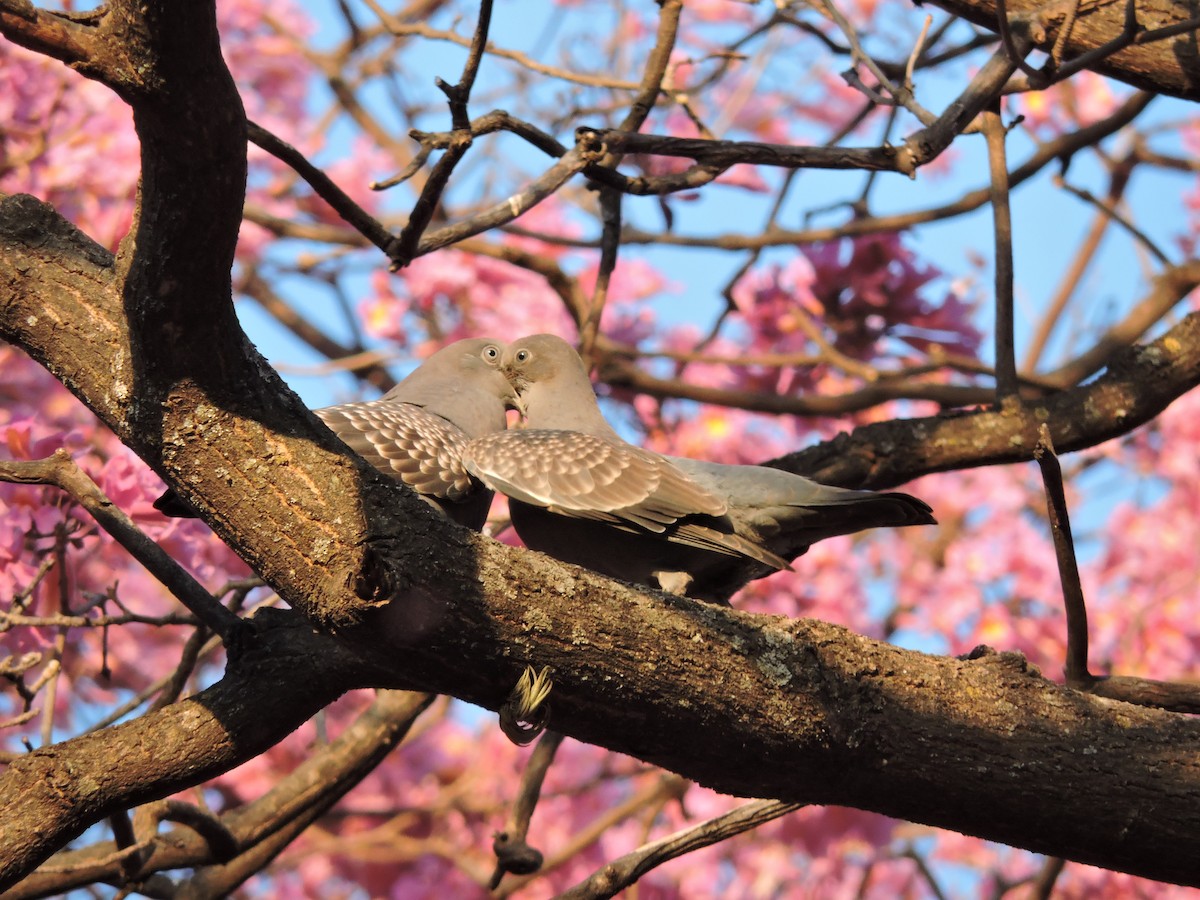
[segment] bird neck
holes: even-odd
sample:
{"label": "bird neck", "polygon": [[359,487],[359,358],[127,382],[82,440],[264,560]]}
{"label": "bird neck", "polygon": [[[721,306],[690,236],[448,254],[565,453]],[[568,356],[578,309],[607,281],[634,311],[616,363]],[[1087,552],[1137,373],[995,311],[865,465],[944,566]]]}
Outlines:
{"label": "bird neck", "polygon": [[385,399],[417,405],[455,425],[472,438],[495,431],[503,430],[505,426],[505,413],[503,401],[487,391],[457,381],[415,382],[410,378],[399,384],[385,395]]}
{"label": "bird neck", "polygon": [[521,396],[527,428],[575,431],[620,440],[619,436],[605,419],[599,407],[590,382],[585,379],[579,384],[563,385],[543,382],[530,385]]}

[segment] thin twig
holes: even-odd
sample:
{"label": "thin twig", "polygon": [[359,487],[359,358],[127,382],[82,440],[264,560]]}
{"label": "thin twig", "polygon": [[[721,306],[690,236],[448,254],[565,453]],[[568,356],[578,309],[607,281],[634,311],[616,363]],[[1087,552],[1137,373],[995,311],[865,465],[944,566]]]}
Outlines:
{"label": "thin twig", "polygon": [[1041,77],[1042,73],[1030,66],[1024,59],[1029,50],[1022,52],[1018,48],[1013,35],[1004,0],[996,0],[997,30],[1005,51],[1018,68],[1031,78]]}
{"label": "thin twig", "polygon": [[622,218],[622,193],[603,186],[600,190],[600,210],[602,225],[601,254],[595,283],[586,318],[579,324],[580,336],[580,355],[587,365],[593,361],[593,353],[600,323],[607,300],[612,277],[618,261]]}
{"label": "thin twig", "polygon": [[[926,126],[932,125],[938,117],[920,105],[907,87],[895,85],[875,60],[863,49],[856,30],[831,0],[819,0],[820,6],[843,33],[851,47],[852,62],[864,64],[885,91],[891,95],[891,101],[876,95],[872,98],[886,105],[901,105]],[[863,91],[871,97],[872,92],[867,89]],[[856,74],[853,69],[847,75]],[[865,89],[861,82],[857,86]]]}
{"label": "thin twig", "polygon": [[298,150],[255,123],[248,121],[248,136],[251,141],[286,164],[299,174],[319,196],[327,202],[339,216],[378,248],[385,249],[394,237],[374,217],[355,202],[322,171],[308,161]]}
{"label": "thin twig", "polygon": [[[580,854],[612,831],[615,826],[624,822],[643,811],[660,805],[666,800],[672,799],[681,801],[690,784],[687,780],[670,773],[664,773],[645,789],[629,795],[622,801],[601,811],[590,821],[573,830],[568,840],[556,848],[554,853],[547,858],[539,874],[544,875],[563,867],[578,859]],[[517,894],[534,876],[519,876],[508,880],[493,893],[498,900]]]}
{"label": "thin twig", "polygon": [[551,195],[568,180],[594,163],[600,151],[589,135],[583,135],[579,144],[522,191],[462,221],[446,226],[426,235],[412,253],[412,258],[422,256],[512,221]]}
{"label": "thin twig", "polygon": [[989,168],[991,178],[995,258],[995,354],[997,403],[1003,404],[1007,398],[1016,396],[1019,388],[1015,358],[1012,237],[1012,225],[1009,195],[1008,173],[1005,148],[1006,134],[997,99],[995,107],[981,114],[982,128],[987,143]]}
{"label": "thin twig", "polygon": [[800,808],[806,804],[766,800],[758,800],[642,847],[604,866],[587,879],[559,895],[558,900],[594,900],[611,897],[635,882],[650,870],[670,860],[742,833]]}
{"label": "thin twig", "polygon": [[503,830],[495,835],[492,847],[498,860],[488,888],[495,891],[506,873],[527,875],[540,870],[544,855],[526,842],[531,819],[540,795],[545,776],[564,737],[560,732],[546,731],[531,755],[522,776],[509,818]]}
{"label": "thin twig", "polygon": [[1093,680],[1088,670],[1088,635],[1086,606],[1081,585],[1070,525],[1061,469],[1052,442],[1049,426],[1044,423],[1040,426],[1034,456],[1041,470],[1047,501],[1047,510],[1053,538],[1065,605],[1067,625],[1067,643],[1065,673],[1067,686],[1085,689]]}
{"label": "thin twig", "polygon": [[904,78],[905,89],[911,92],[913,88],[913,76],[917,61],[924,52],[926,46],[925,42],[933,19],[932,15],[926,15],[921,30],[905,65]]}
{"label": "thin twig", "polygon": [[468,110],[470,95],[486,45],[492,10],[492,0],[481,0],[479,18],[470,51],[458,84],[450,85],[437,78],[436,83],[448,99],[454,137],[453,142],[434,167],[421,192],[400,235],[388,244],[385,251],[391,260],[391,269],[395,271],[405,267],[417,256],[422,237],[430,223],[453,171],[471,146],[473,139]]}
{"label": "thin twig", "polygon": [[1065,860],[1060,857],[1052,857],[1046,859],[1041,869],[1031,885],[1031,897],[1035,900],[1049,900],[1054,894],[1054,887],[1065,866]]}
{"label": "thin twig", "polygon": [[1140,243],[1163,265],[1171,265],[1171,261],[1168,257],[1147,234],[1137,227],[1125,216],[1117,210],[1113,202],[1095,196],[1088,190],[1071,185],[1060,176],[1056,176],[1053,180],[1055,184],[1085,202],[1094,206],[1123,228]]}
{"label": "thin twig", "polygon": [[[509,60],[531,71],[574,84],[611,90],[632,91],[637,89],[637,84],[603,75],[589,75],[560,67],[550,66],[539,62],[523,52],[500,47],[489,42],[486,49],[489,56]],[[388,12],[374,0],[365,0],[366,5],[377,15],[389,32],[398,37],[413,36],[452,43],[465,47],[471,45],[471,40],[451,31],[435,29],[424,22],[402,21]]]}

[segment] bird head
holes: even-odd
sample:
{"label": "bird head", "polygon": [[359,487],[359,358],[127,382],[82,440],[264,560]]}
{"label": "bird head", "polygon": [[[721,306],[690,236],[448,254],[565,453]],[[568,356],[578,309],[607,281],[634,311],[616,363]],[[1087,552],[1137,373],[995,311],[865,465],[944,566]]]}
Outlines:
{"label": "bird head", "polygon": [[489,338],[474,338],[457,341],[436,352],[387,394],[387,398],[422,406],[454,423],[473,436],[504,428],[504,408],[515,402],[516,394],[513,385],[500,369],[506,349],[505,343]]}
{"label": "bird head", "polygon": [[522,338],[510,344],[504,354],[501,368],[515,390],[518,397],[513,407],[520,411],[528,428],[572,430],[596,434],[609,434],[612,430],[603,419],[584,363],[572,346],[563,339],[551,334],[538,334]]}
{"label": "bird head", "polygon": [[446,350],[456,349],[459,354],[459,365],[462,371],[477,382],[483,389],[498,396],[506,405],[515,400],[515,390],[511,382],[505,375],[501,367],[505,352],[507,348],[504,343],[490,338],[465,339],[450,345]]}

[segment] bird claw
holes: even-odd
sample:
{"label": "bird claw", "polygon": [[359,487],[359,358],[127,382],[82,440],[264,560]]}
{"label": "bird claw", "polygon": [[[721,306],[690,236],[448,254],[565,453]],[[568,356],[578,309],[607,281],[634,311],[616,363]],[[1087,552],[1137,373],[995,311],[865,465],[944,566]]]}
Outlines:
{"label": "bird claw", "polygon": [[550,667],[546,666],[536,673],[532,666],[527,665],[517,683],[500,709],[499,718],[501,730],[511,741],[520,746],[528,745],[544,731],[549,720],[550,708],[546,700],[553,687]]}
{"label": "bird claw", "polygon": [[657,571],[652,573],[659,586],[662,591],[680,596],[687,596],[687,592],[693,580],[692,576],[687,571]]}

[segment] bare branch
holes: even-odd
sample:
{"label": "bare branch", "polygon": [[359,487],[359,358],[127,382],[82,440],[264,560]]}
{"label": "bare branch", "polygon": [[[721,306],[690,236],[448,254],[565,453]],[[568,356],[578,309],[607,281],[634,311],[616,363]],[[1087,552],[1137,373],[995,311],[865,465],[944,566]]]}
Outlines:
{"label": "bare branch", "polygon": [[1072,185],[1059,175],[1055,180],[1055,184],[1064,189],[1081,200],[1096,207],[1108,217],[1123,228],[1163,265],[1169,265],[1171,261],[1167,256],[1145,232],[1138,228],[1110,202],[1098,198],[1089,191]]}
{"label": "bare branch", "polygon": [[[1085,4],[1075,13],[1076,0],[1004,0],[1010,23],[1027,23],[1039,49],[1067,60],[1068,73],[1083,66],[1143,89],[1191,99],[1200,99],[1196,86],[1200,84],[1200,58],[1185,49],[1186,43],[1174,46],[1163,39],[1191,32],[1198,26],[1192,7],[1167,0],[1138,0],[1136,11],[1140,25],[1132,31],[1129,27],[1129,4],[1124,2]],[[997,30],[998,3],[994,0],[937,0],[937,6],[987,29]],[[1066,40],[1059,42],[1060,31],[1070,30]]]}
{"label": "bare branch", "polygon": [[390,242],[385,250],[391,261],[393,272],[407,266],[420,252],[421,238],[431,221],[452,173],[472,145],[472,131],[467,109],[470,95],[486,44],[492,10],[492,0],[481,0],[479,17],[474,38],[459,81],[456,85],[448,85],[439,78],[435,82],[448,98],[453,130],[453,141],[435,166],[424,186],[400,235]]}
{"label": "bare branch", "polygon": [[91,478],[78,467],[65,450],[57,450],[53,456],[37,461],[0,461],[0,480],[22,483],[35,483],[53,485],[67,492],[115,539],[199,619],[211,628],[228,645],[242,631],[243,621],[219,603],[195,579],[133,523],[131,519],[108,499]]}
{"label": "bare branch", "polygon": [[95,28],[51,11],[39,9],[27,0],[0,0],[0,34],[19,45],[54,58],[88,72],[98,51]]}
{"label": "bare branch", "polygon": [[1125,349],[1111,359],[1107,373],[1092,382],[1038,400],[1017,410],[978,409],[947,417],[927,417],[892,423],[876,423],[776,461],[782,467],[828,483],[879,489],[896,485],[922,474],[964,467],[1032,460],[1040,424],[1047,423],[1059,453],[1090,447],[1126,433],[1157,415],[1171,402],[1200,383],[1200,313],[1191,313],[1157,340]]}
{"label": "bare branch", "polygon": [[[212,891],[224,885],[227,893],[260,868],[365,777],[404,739],[418,715],[427,708],[433,697],[399,692],[382,692],[373,704],[335,740],[305,760],[261,798],[226,813],[217,820],[215,825],[235,838],[239,856],[221,864],[211,842],[192,829],[171,831],[147,843],[148,852],[137,875],[191,867],[198,871],[185,890]],[[108,841],[77,850],[62,851],[6,895],[7,900],[22,900],[63,893],[96,881],[119,881],[121,874],[110,857],[114,845]]]}
{"label": "bare branch", "polygon": [[[1006,129],[1001,118],[999,100],[993,108],[981,113],[982,128],[987,142],[989,166],[992,188],[995,282],[995,318],[996,397],[998,404],[1017,394],[1018,386],[1014,338],[1014,318],[1012,238],[1012,221],[1009,200],[1008,172],[1005,147]],[[1006,27],[1003,32],[1006,48],[1012,41]]]}
{"label": "bare branch", "polygon": [[346,222],[375,246],[385,251],[394,236],[351,198],[322,171],[312,164],[296,149],[255,123],[248,122],[248,135],[250,140],[288,165],[300,175]]}
{"label": "bare branch", "polygon": [[1088,669],[1088,631],[1086,607],[1076,559],[1060,465],[1056,457],[1049,427],[1044,422],[1040,427],[1034,454],[1042,475],[1047,503],[1047,509],[1060,577],[1066,614],[1067,630],[1067,643],[1065,669],[1066,683],[1075,688],[1086,688],[1092,679]]}
{"label": "bare branch", "polygon": [[493,848],[498,860],[489,885],[489,890],[495,890],[506,873],[527,875],[540,870],[543,860],[543,854],[527,843],[528,830],[541,790],[545,776],[564,737],[561,733],[547,731],[531,755],[522,774],[510,815],[503,829],[494,836]]}
{"label": "bare branch", "polygon": [[649,871],[670,860],[745,832],[803,807],[803,803],[785,803],[777,801],[758,800],[642,847],[608,864],[587,879],[559,895],[559,900],[594,900],[611,897],[632,884]]}
{"label": "bare branch", "polygon": [[519,193],[463,221],[446,226],[424,236],[413,253],[412,258],[422,256],[512,221],[551,195],[575,174],[583,171],[595,162],[601,150],[585,135],[579,144]]}

